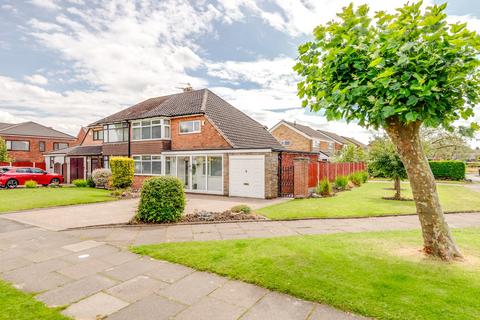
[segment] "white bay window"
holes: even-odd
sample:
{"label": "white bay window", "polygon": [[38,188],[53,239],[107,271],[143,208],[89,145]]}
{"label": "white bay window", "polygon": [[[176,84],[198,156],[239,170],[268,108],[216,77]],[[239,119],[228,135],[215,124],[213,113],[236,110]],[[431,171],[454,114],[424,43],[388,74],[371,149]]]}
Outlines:
{"label": "white bay window", "polygon": [[152,155],[143,155],[141,156],[133,156],[135,167],[135,174],[148,175],[162,175],[162,157],[157,155],[158,156]]}
{"label": "white bay window", "polygon": [[170,120],[166,119],[144,119],[146,120],[132,121],[132,140],[136,141],[141,140],[170,139]]}

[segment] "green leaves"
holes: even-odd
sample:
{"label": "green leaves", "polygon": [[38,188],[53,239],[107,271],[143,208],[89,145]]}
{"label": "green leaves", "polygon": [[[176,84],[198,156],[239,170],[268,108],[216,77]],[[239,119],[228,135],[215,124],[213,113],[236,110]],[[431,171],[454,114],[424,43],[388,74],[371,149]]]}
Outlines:
{"label": "green leaves", "polygon": [[363,6],[357,9],[351,4],[338,14],[339,19],[317,27],[314,32],[315,39],[300,46],[298,61],[294,68],[302,80],[298,88],[298,95],[305,101],[303,105],[314,110],[325,110],[328,119],[344,119],[348,121],[356,121],[363,126],[376,128],[384,126],[388,117],[396,117],[405,123],[418,120],[430,126],[448,125],[461,118],[470,118],[473,114],[472,107],[480,102],[480,37],[473,32],[468,31],[465,24],[447,25],[444,5],[429,7],[422,12],[420,2],[402,6],[393,14],[377,12],[373,21],[366,13],[369,7]]}

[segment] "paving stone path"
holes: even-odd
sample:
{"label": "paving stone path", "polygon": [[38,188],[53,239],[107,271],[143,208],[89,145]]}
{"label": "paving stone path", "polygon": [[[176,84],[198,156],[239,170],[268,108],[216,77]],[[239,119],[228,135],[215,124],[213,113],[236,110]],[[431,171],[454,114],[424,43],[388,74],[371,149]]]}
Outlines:
{"label": "paving stone path", "polygon": [[[123,228],[107,228],[87,229],[58,232],[23,224],[0,217],[0,276],[21,290],[37,294],[34,297],[50,306],[69,306],[62,312],[77,319],[95,319],[99,317],[110,319],[209,319],[262,319],[288,320],[357,319],[362,318],[323,305],[302,300],[252,285],[174,264],[137,255],[127,251],[125,247],[134,244],[144,244],[171,241],[213,240],[346,232],[409,229],[419,227],[415,216],[359,219],[308,220],[280,222],[258,222]],[[447,215],[448,221],[452,227],[480,226],[480,214],[465,214]]]}

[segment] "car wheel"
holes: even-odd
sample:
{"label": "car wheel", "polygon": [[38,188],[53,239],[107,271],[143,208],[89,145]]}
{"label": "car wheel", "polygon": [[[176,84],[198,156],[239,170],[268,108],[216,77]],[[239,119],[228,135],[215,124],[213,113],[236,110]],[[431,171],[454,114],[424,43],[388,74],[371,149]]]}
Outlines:
{"label": "car wheel", "polygon": [[15,189],[18,185],[18,181],[14,179],[10,179],[12,180],[8,180],[6,184],[6,188],[13,189]]}
{"label": "car wheel", "polygon": [[50,183],[51,184],[56,186],[60,184],[60,180],[57,178],[53,178]]}

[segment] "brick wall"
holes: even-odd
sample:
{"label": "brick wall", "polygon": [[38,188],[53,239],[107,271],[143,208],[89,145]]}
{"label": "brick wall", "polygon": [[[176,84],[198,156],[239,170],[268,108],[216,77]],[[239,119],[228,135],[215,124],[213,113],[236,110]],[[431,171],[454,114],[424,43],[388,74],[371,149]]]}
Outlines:
{"label": "brick wall", "polygon": [[304,136],[293,130],[287,126],[283,124],[281,124],[271,132],[274,137],[279,141],[286,140],[290,141],[290,145],[284,147],[290,150],[312,152],[312,141]]}
{"label": "brick wall", "polygon": [[[84,145],[101,145],[103,144],[103,140],[93,140],[93,129],[91,128],[89,128],[83,140],[83,143],[81,140],[81,144]],[[100,129],[102,128],[97,128]]]}
{"label": "brick wall", "polygon": [[[208,120],[203,116],[194,116],[190,117],[185,117],[174,119],[172,119],[171,124],[172,150],[181,150],[204,149],[232,148],[231,146]],[[200,120],[201,122],[201,132],[188,134],[180,134],[179,127],[181,121]]]}
{"label": "brick wall", "polygon": [[16,136],[10,136],[6,135],[1,137],[5,140],[14,141],[30,141],[30,151],[8,151],[9,156],[13,158],[16,161],[43,162],[45,161],[43,154],[39,149],[39,145],[40,141],[45,142],[45,152],[53,151],[53,145],[55,142],[64,143],[68,143],[70,147],[75,145],[76,141],[75,139],[53,139],[49,137],[38,137]]}
{"label": "brick wall", "polygon": [[107,143],[103,144],[103,155],[110,156],[127,156],[128,154],[128,144],[127,142],[123,142],[121,143]]}
{"label": "brick wall", "polygon": [[134,155],[141,155],[143,154],[148,155],[155,154],[159,154],[163,151],[172,149],[171,148],[171,141],[169,140],[157,140],[153,141],[132,141],[131,144],[131,154]]}

